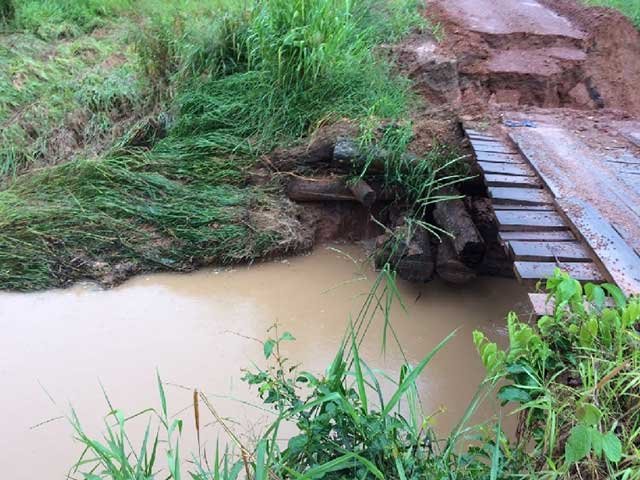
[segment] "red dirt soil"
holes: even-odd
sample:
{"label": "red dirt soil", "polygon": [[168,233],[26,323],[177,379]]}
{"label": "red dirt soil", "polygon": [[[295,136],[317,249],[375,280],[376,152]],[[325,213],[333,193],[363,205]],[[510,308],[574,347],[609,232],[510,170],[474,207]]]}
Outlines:
{"label": "red dirt soil", "polygon": [[[444,27],[444,40],[437,45],[424,39],[415,38],[406,43],[400,59],[410,73],[420,72],[423,84],[429,84],[429,76],[442,76],[443,66],[454,64],[458,77],[449,80],[450,92],[427,95],[432,99],[443,101],[459,98],[462,111],[478,113],[492,106],[515,106],[566,107],[578,109],[617,109],[640,115],[640,38],[640,34],[625,16],[611,9],[586,7],[573,0],[427,0],[427,16]],[[415,59],[407,55],[407,51],[413,51]]]}

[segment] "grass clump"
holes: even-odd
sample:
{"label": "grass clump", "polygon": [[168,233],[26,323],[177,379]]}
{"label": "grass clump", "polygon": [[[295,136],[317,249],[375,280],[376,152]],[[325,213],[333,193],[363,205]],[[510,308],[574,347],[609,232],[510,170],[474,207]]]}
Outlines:
{"label": "grass clump", "polygon": [[45,39],[65,37],[73,37],[90,31],[105,24],[105,20],[133,7],[133,0],[22,0],[14,3],[13,24],[15,28],[29,31]]}

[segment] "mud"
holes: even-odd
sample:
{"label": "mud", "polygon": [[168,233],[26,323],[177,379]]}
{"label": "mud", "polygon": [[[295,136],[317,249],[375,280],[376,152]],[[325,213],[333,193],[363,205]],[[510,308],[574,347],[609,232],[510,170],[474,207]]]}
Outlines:
{"label": "mud", "polygon": [[[63,419],[35,426],[68,413],[72,404],[87,430],[96,435],[102,427],[101,415],[108,410],[97,379],[102,382],[113,404],[129,415],[159,403],[154,377],[156,366],[166,383],[171,414],[178,414],[185,420],[182,453],[196,448],[190,407],[193,387],[204,391],[238,434],[252,439],[271,416],[237,400],[256,402],[256,391],[250,391],[240,382],[241,370],[254,362],[263,366],[262,346],[254,339],[266,339],[268,328],[275,322],[295,335],[298,341],[285,345],[285,355],[312,372],[321,373],[331,359],[344,332],[349,314],[356,315],[376,275],[360,262],[365,255],[360,247],[342,246],[343,253],[325,248],[305,257],[231,270],[204,270],[190,275],[164,274],[139,277],[115,289],[104,291],[82,284],[68,290],[29,294],[0,293],[0,381],[3,434],[0,440],[0,462],[7,478],[22,480],[45,477],[49,480],[61,480],[82,449],[71,440],[71,429]],[[391,318],[409,361],[415,363],[452,330],[459,329],[455,338],[428,367],[418,383],[426,413],[435,413],[433,420],[438,431],[445,434],[464,411],[484,373],[470,340],[473,329],[480,329],[501,343],[505,341],[504,314],[525,302],[525,291],[512,280],[482,279],[470,286],[451,288],[437,281],[424,288],[401,282],[399,286],[407,311],[395,304]],[[381,318],[373,326],[361,352],[371,366],[396,375],[403,358],[391,344],[385,356],[381,354]],[[211,456],[219,432],[208,417],[202,421],[204,446]],[[484,405],[476,419],[488,419],[496,409],[496,405]],[[134,440],[147,423],[141,418],[131,423]]]}
{"label": "mud", "polygon": [[468,114],[480,114],[498,110],[503,106],[536,106],[550,108],[565,107],[579,109],[619,109],[634,113],[640,113],[640,93],[636,87],[640,81],[640,33],[623,15],[612,10],[586,7],[573,0],[546,0],[525,2],[452,0],[432,0],[427,3],[427,15],[444,27],[444,40],[434,48],[432,40],[427,38],[407,43],[409,50],[433,51],[418,62],[409,60],[410,64],[428,65],[435,62],[437,67],[428,68],[428,76],[439,77],[444,65],[457,68],[457,78],[449,73],[448,93],[424,91],[431,101],[456,98],[458,108]]}

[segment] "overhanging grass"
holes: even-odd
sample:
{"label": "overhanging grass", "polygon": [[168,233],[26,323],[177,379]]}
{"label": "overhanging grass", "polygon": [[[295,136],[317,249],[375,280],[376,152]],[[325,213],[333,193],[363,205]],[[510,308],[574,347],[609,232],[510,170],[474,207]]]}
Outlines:
{"label": "overhanging grass", "polygon": [[[130,272],[162,269],[185,270],[211,262],[228,263],[251,259],[265,255],[276,248],[281,237],[276,225],[271,229],[255,220],[261,212],[286,213],[277,211],[277,203],[264,192],[232,184],[228,180],[240,178],[239,169],[214,168],[214,159],[208,159],[206,166],[191,160],[183,171],[175,162],[168,168],[163,162],[151,161],[147,156],[131,156],[100,160],[85,160],[72,162],[20,179],[11,188],[0,193],[0,278],[4,289],[30,289],[64,285],[80,278],[98,278],[113,267]],[[217,179],[208,177],[212,169],[225,176]],[[192,182],[184,183],[183,177],[188,177]],[[199,167],[205,174],[199,176]]]}
{"label": "overhanging grass", "polygon": [[[408,82],[392,73],[390,65],[374,53],[379,42],[393,40],[421,22],[412,2],[404,0],[276,0],[268,2],[250,2],[225,9],[190,27],[184,27],[182,15],[166,15],[148,25],[137,43],[142,65],[148,75],[163,71],[158,86],[178,89],[173,109],[176,119],[168,137],[146,152],[115,151],[102,160],[79,160],[51,169],[24,175],[0,195],[0,284],[3,288],[30,289],[62,285],[79,278],[101,278],[100,269],[123,268],[134,271],[164,268],[181,270],[207,263],[225,263],[258,257],[295,246],[295,234],[284,238],[281,223],[293,216],[268,193],[244,186],[245,169],[255,162],[255,157],[279,144],[298,140],[321,124],[344,118],[402,118],[408,111]],[[202,2],[203,6],[225,6],[225,2]],[[193,41],[200,33],[213,42]]]}

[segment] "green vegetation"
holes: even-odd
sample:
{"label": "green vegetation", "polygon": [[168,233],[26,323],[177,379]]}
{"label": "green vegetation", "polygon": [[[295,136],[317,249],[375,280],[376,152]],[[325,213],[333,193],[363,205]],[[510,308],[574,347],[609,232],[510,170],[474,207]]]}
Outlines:
{"label": "green vegetation", "polygon": [[631,19],[638,28],[640,28],[640,0],[586,0],[587,3],[591,5],[601,6],[613,8],[619,10]]}
{"label": "green vegetation", "polygon": [[500,463],[505,471],[524,472],[531,478],[581,478],[640,479],[640,411],[637,406],[640,395],[640,355],[639,350],[640,298],[626,299],[617,287],[610,285],[583,285],[558,270],[547,283],[550,300],[555,306],[553,315],[541,317],[534,325],[520,321],[514,313],[508,316],[509,348],[503,352],[477,331],[473,336],[492,382],[499,381],[503,385],[497,396],[504,402],[515,402],[521,415],[516,441],[512,444],[503,444],[500,455]]}
{"label": "green vegetation", "polygon": [[[247,173],[260,155],[279,145],[298,141],[320,126],[346,117],[356,122],[405,119],[408,109],[408,82],[392,73],[390,65],[375,54],[377,44],[396,39],[423,23],[414,3],[407,0],[308,0],[260,2],[141,2],[156,15],[137,19],[144,27],[131,36],[138,70],[131,70],[131,61],[105,75],[100,69],[87,72],[78,88],[59,88],[73,77],[34,80],[23,89],[15,88],[15,76],[5,77],[6,98],[18,97],[4,107],[6,122],[12,120],[18,106],[33,106],[40,112],[45,96],[59,97],[60,108],[45,109],[38,124],[54,123],[64,116],[70,95],[90,120],[82,125],[93,138],[111,127],[110,113],[154,109],[167,105],[166,113],[139,122],[101,157],[76,159],[62,165],[31,171],[26,166],[43,156],[38,142],[29,142],[24,122],[18,122],[4,134],[11,136],[0,158],[0,171],[9,176],[22,172],[0,192],[0,283],[4,288],[29,289],[62,286],[81,278],[93,278],[109,283],[136,271],[163,269],[185,270],[209,263],[228,263],[296,249],[306,240],[297,237],[294,212],[275,189],[247,187]],[[115,2],[100,9],[100,19],[125,7],[128,2]],[[72,9],[75,2],[34,2],[34,6],[61,5]],[[68,15],[83,30],[93,28],[79,16]],[[86,35],[63,46],[96,40]],[[102,54],[103,58],[121,46],[117,41]],[[16,14],[16,23],[27,14],[21,5]],[[430,172],[436,167],[427,162],[420,172]],[[152,105],[142,108],[141,91]],[[55,69],[51,75],[68,75],[65,69]],[[16,63],[28,57],[13,53]],[[82,4],[87,12],[94,8],[91,2]],[[40,12],[31,18],[50,18]]]}

